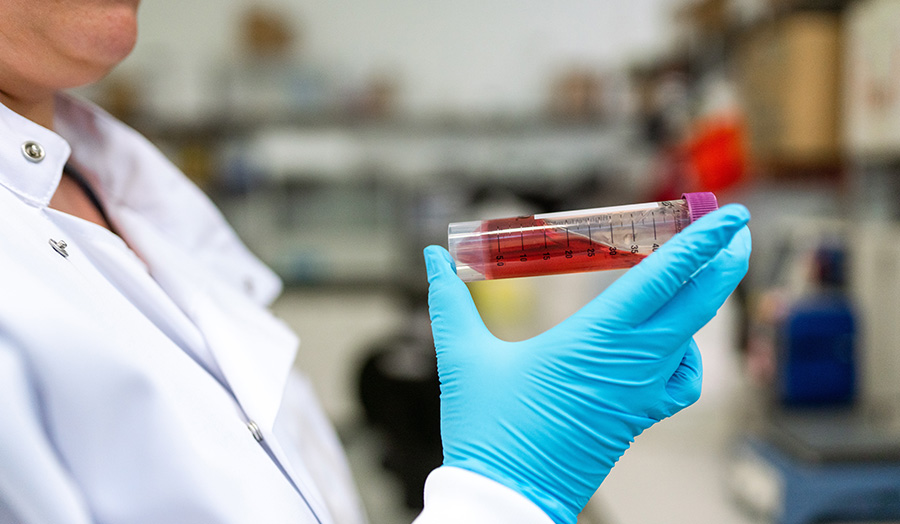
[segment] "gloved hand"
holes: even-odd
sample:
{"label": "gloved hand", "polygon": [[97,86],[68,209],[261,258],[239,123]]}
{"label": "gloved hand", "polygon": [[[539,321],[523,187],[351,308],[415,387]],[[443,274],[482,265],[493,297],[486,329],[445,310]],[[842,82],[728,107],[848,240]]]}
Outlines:
{"label": "gloved hand", "polygon": [[751,247],[747,208],[732,204],[701,218],[621,277],[588,305],[549,331],[523,342],[505,342],[494,337],[483,323],[465,284],[457,277],[449,253],[433,245],[424,250],[429,280],[429,304],[441,385],[441,429],[445,464],[476,472],[521,493],[542,508],[555,522],[572,523],[621,455],[644,429],[698,400],[702,374],[701,356],[691,336],[711,319],[747,271]]}

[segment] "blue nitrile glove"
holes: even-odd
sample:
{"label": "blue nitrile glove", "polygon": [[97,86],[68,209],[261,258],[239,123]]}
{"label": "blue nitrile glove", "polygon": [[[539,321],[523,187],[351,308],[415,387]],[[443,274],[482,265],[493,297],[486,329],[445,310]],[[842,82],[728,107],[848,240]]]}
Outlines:
{"label": "blue nitrile glove", "polygon": [[557,523],[572,523],[621,455],[643,430],[698,400],[702,375],[701,357],[691,336],[711,319],[746,273],[751,247],[747,209],[733,203],[698,220],[624,275],[580,311],[547,332],[522,342],[505,342],[494,337],[484,325],[464,283],[456,276],[451,258],[445,249],[431,245],[425,251],[429,282],[429,303],[441,385],[441,428],[445,466],[454,466],[481,474],[519,492],[542,508]]}

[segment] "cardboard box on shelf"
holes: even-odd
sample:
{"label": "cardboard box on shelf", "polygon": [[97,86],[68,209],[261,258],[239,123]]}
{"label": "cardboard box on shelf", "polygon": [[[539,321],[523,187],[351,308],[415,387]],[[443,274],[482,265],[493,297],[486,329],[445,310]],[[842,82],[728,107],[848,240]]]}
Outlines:
{"label": "cardboard box on shelf", "polygon": [[728,22],[729,0],[694,0],[683,7],[677,14],[681,22],[690,26],[695,29],[713,31],[720,31],[726,29]]}
{"label": "cardboard box on shelf", "polygon": [[553,117],[575,121],[595,119],[603,116],[603,79],[600,74],[587,70],[576,69],[567,69],[554,79],[550,95],[550,109]]}
{"label": "cardboard box on shelf", "polygon": [[841,22],[839,14],[824,12],[798,12],[751,29],[738,45],[736,64],[741,97],[747,115],[751,154],[755,162],[764,166],[794,167],[803,169],[835,166],[840,160],[840,123],[841,113],[839,105],[841,80]]}
{"label": "cardboard box on shelf", "polygon": [[849,154],[858,158],[895,161],[900,159],[900,3],[895,0],[866,0],[854,4],[847,13],[846,82],[844,92],[844,105],[846,113],[844,133]]}

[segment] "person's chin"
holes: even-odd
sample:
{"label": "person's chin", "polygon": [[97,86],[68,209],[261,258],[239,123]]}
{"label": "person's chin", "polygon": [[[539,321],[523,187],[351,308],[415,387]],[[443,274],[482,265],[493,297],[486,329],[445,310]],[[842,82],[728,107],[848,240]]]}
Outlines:
{"label": "person's chin", "polygon": [[137,41],[137,22],[136,13],[133,9],[121,8],[115,14],[115,23],[110,25],[110,29],[104,40],[104,58],[113,66],[127,57],[133,49]]}
{"label": "person's chin", "polygon": [[122,3],[105,8],[102,13],[96,13],[93,19],[80,24],[81,35],[77,36],[77,40],[72,48],[75,56],[80,56],[83,62],[91,62],[94,67],[107,70],[111,69],[128,56],[136,44],[138,27],[136,6]]}

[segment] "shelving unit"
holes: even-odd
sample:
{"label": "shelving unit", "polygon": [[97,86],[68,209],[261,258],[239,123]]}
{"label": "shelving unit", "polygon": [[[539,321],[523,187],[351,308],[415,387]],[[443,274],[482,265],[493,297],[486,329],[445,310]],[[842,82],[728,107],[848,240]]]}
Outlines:
{"label": "shelving unit", "polygon": [[[755,176],[748,200],[754,204],[754,264],[748,290],[751,297],[773,283],[759,273],[773,272],[765,263],[788,255],[777,229],[794,230],[795,235],[816,236],[796,219],[803,204],[789,202],[787,190],[803,193],[803,186],[825,192],[819,206],[807,206],[810,217],[839,223],[850,247],[850,289],[860,326],[856,354],[859,358],[861,391],[851,417],[824,420],[815,435],[838,435],[833,447],[842,452],[877,434],[872,427],[897,429],[900,418],[900,389],[895,378],[900,366],[896,349],[900,342],[895,304],[900,276],[896,262],[900,235],[900,87],[900,4],[894,0],[768,0],[755,1],[698,0],[679,13],[683,33],[675,52],[689,76],[692,97],[700,97],[704,80],[718,76],[728,78],[746,118]],[[771,437],[782,409],[773,403],[744,424],[764,429],[754,445],[754,460],[776,475],[735,485],[737,497],[764,495],[767,521],[805,523],[822,516],[845,521],[900,518],[894,487],[897,477],[896,459],[817,457],[814,461]],[[895,431],[888,442],[879,442],[877,451],[896,447]],[[854,438],[844,438],[847,429],[854,429]]]}
{"label": "shelving unit", "polygon": [[[604,201],[603,189],[615,188],[617,196],[633,191],[635,166],[643,161],[633,127],[594,121],[571,122],[536,119],[472,121],[350,120],[285,120],[278,124],[209,122],[190,128],[145,127],[144,131],[175,156],[200,154],[207,164],[182,157],[182,166],[199,165],[199,172],[194,174],[210,193],[245,241],[291,285],[317,286],[416,287],[424,278],[421,267],[421,249],[429,243],[446,243],[446,223],[473,218],[473,206],[494,198],[515,200],[532,211],[559,210],[569,205],[596,206],[619,203],[616,199]],[[201,173],[212,169],[220,176],[213,180]]]}

